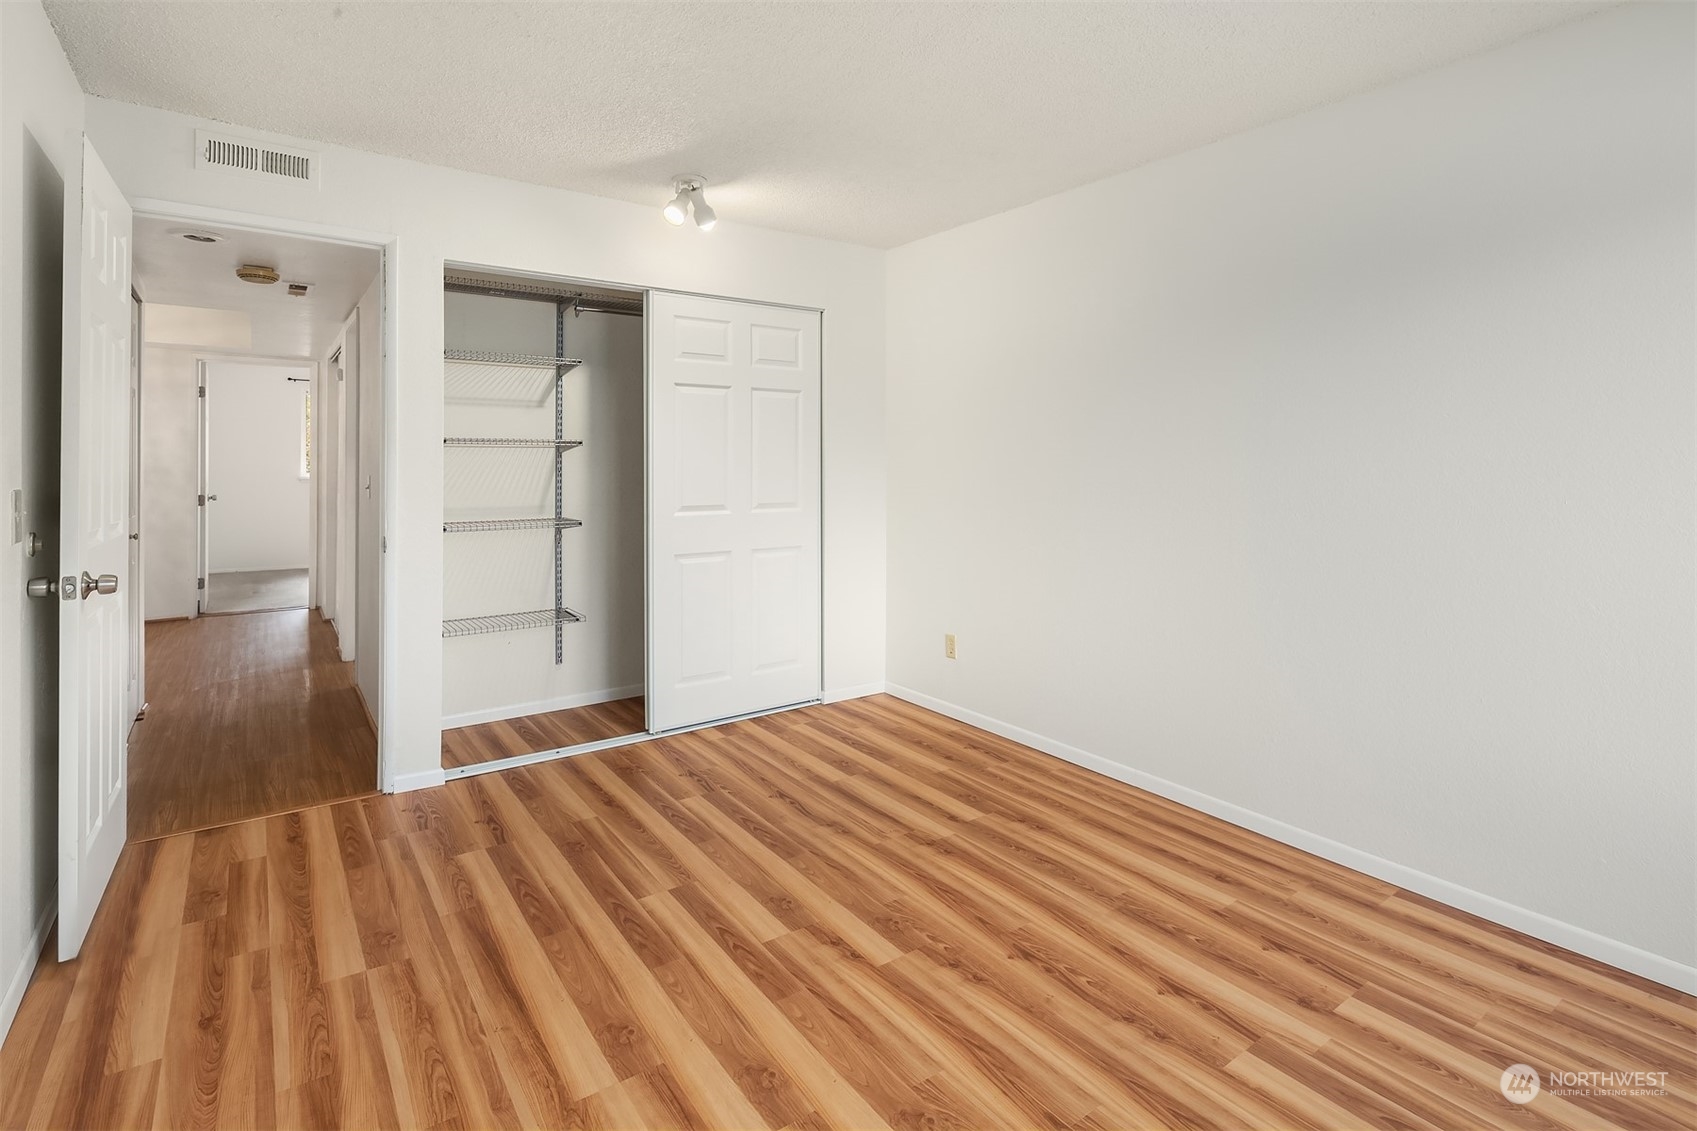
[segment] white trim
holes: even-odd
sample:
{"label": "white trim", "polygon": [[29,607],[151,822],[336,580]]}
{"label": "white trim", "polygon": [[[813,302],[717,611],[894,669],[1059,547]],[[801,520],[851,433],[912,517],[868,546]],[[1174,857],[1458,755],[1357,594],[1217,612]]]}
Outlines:
{"label": "white trim", "polygon": [[392,247],[397,238],[391,233],[331,225],[296,217],[287,217],[227,209],[197,204],[144,197],[131,201],[133,214],[153,218],[191,221],[211,226],[300,236],[318,240],[383,249]]}
{"label": "white trim", "polygon": [[444,785],[446,779],[444,770],[439,769],[396,775],[392,780],[392,788],[385,791],[391,793],[401,793]]}
{"label": "white trim", "polygon": [[1697,968],[1397,863],[1010,724],[892,683],[887,692],[911,703],[1022,744],[1360,872],[1501,925],[1687,993],[1697,993]]}
{"label": "white trim", "polygon": [[825,691],[822,696],[822,702],[828,704],[884,693],[887,689],[883,682],[876,682]]}
{"label": "white trim", "polygon": [[48,934],[56,917],[58,905],[57,885],[47,892],[46,900],[31,935],[29,944],[6,988],[4,998],[0,1000],[0,1040],[4,1040],[9,1032],[44,948]]}
{"label": "white trim", "polygon": [[623,687],[580,693],[543,700],[446,715],[442,719],[443,730],[587,706],[629,698],[643,693],[644,685],[639,683]]}
{"label": "white trim", "polygon": [[604,739],[486,762],[457,767],[444,771],[448,780],[452,780],[527,766],[538,763],[559,760],[648,741],[658,737],[646,731],[639,731],[631,734]]}

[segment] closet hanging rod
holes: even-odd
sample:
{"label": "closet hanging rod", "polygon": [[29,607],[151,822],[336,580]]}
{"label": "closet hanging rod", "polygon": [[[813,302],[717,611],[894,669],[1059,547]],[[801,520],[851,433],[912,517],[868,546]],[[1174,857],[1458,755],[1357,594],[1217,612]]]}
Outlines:
{"label": "closet hanging rod", "polygon": [[573,307],[575,314],[590,313],[601,313],[605,314],[643,317],[644,312],[640,307],[632,309],[611,306],[593,305],[581,303],[574,303]]}

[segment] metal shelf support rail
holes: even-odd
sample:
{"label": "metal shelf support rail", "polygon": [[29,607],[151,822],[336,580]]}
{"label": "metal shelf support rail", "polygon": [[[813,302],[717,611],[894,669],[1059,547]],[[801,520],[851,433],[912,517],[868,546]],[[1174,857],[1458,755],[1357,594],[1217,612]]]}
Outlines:
{"label": "metal shelf support rail", "polygon": [[[557,360],[555,376],[554,493],[554,605],[557,613],[564,610],[563,567],[563,458],[565,451],[563,425],[563,378],[577,363],[565,359],[565,322],[569,301],[563,300],[556,304],[555,356]],[[554,625],[556,666],[563,664],[564,621],[557,618]]]}

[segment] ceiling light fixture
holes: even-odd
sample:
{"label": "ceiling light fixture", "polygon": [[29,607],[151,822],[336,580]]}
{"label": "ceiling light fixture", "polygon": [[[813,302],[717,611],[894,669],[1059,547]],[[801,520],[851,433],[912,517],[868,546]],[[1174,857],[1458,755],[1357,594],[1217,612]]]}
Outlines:
{"label": "ceiling light fixture", "polygon": [[716,224],[717,220],[716,213],[706,202],[701,188],[697,187],[690,194],[694,219],[698,228],[703,231],[711,231]]}
{"label": "ceiling light fixture", "polygon": [[235,269],[237,277],[243,281],[258,284],[276,284],[280,279],[280,273],[274,268],[260,265],[244,264]]}
{"label": "ceiling light fixture", "polygon": [[676,226],[682,225],[687,218],[689,202],[689,193],[686,189],[678,191],[674,198],[666,204],[663,210],[663,216],[670,223]]}
{"label": "ceiling light fixture", "polygon": [[711,231],[717,221],[716,213],[706,202],[704,196],[705,178],[694,174],[680,174],[673,178],[672,187],[675,195],[663,208],[663,215],[668,222],[674,225],[682,225],[687,217],[692,214],[697,227],[703,231]]}

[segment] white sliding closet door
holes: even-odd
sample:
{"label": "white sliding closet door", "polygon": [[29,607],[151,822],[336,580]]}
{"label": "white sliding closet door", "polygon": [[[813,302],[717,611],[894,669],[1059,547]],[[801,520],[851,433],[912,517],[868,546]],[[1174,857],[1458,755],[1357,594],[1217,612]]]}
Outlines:
{"label": "white sliding closet door", "polygon": [[647,705],[650,730],[662,731],[816,699],[821,691],[820,500],[820,317],[819,313],[654,291],[648,307],[649,672]]}

